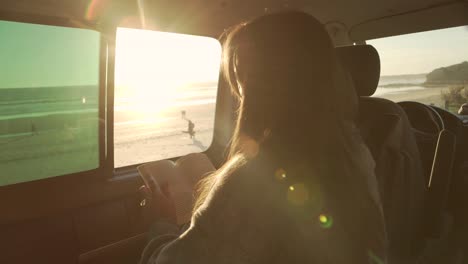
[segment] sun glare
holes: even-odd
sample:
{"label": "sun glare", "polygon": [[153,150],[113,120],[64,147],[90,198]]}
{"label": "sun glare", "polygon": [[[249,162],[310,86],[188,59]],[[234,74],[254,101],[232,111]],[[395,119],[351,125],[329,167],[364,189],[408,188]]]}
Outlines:
{"label": "sun glare", "polygon": [[171,107],[180,94],[192,85],[211,82],[217,82],[221,55],[221,48],[219,43],[216,39],[205,37],[136,29],[121,28],[117,30],[116,50],[115,81],[116,98],[122,99],[116,102],[116,107],[124,107],[122,102],[126,102],[125,109],[139,115],[151,114],[153,116],[162,110]]}

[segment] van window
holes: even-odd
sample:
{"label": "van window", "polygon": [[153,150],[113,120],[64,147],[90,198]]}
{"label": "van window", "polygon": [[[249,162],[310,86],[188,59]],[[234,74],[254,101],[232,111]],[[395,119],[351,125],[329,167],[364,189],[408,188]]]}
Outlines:
{"label": "van window", "polygon": [[99,166],[98,111],[100,34],[94,31],[81,29],[4,21],[0,21],[0,186],[94,169]]}
{"label": "van window", "polygon": [[468,102],[468,27],[465,26],[398,36],[373,40],[366,42],[372,45],[378,50],[381,60],[381,76],[379,86],[374,96],[386,98],[397,102],[402,101],[415,101],[444,108],[452,112],[456,113],[462,104]]}
{"label": "van window", "polygon": [[221,48],[219,42],[212,38],[196,36],[126,28],[118,28],[116,43],[114,127],[114,163],[116,168],[157,160],[176,157],[194,152],[203,152],[210,146],[213,136],[215,109],[221,54]]}

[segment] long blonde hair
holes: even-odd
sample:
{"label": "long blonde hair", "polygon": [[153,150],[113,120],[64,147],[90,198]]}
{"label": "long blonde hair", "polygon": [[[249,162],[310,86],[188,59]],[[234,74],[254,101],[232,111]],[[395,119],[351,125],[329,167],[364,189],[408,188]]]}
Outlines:
{"label": "long blonde hair", "polygon": [[300,162],[304,172],[297,172],[297,180],[307,183],[308,179],[305,171],[319,171],[323,176],[325,185],[330,186],[332,193],[343,193],[346,188],[337,182],[343,181],[343,170],[359,171],[364,174],[370,171],[363,165],[372,160],[366,153],[362,158],[354,153],[361,151],[362,143],[354,125],[354,120],[357,110],[355,93],[347,89],[352,87],[336,83],[337,64],[333,45],[323,25],[310,15],[301,12],[289,11],[262,16],[247,23],[242,23],[232,28],[222,36],[223,48],[223,74],[234,95],[240,101],[235,130],[231,142],[228,160],[220,169],[200,182],[195,210],[202,205],[216,185],[220,184],[219,178],[230,174],[238,168],[249,161],[244,138],[257,142],[261,151],[270,156],[275,166],[294,168]]}

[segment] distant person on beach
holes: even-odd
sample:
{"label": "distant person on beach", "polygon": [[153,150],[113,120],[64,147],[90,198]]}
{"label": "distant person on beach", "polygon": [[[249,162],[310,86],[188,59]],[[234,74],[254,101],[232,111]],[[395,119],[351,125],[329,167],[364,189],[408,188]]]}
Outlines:
{"label": "distant person on beach", "polygon": [[36,127],[34,123],[32,121],[31,123],[31,133],[32,135],[36,135],[37,133]]}
{"label": "distant person on beach", "polygon": [[458,114],[461,115],[468,115],[468,103],[464,103],[464,105],[463,103],[458,111]]}
{"label": "distant person on beach", "polygon": [[194,129],[195,125],[190,119],[186,118],[186,112],[185,110],[181,112],[182,114],[182,118],[187,121],[188,121],[188,127],[187,131],[182,131],[183,133],[187,133],[189,134],[191,139],[193,139],[195,136],[195,131]]}
{"label": "distant person on beach", "polygon": [[188,129],[187,133],[189,134],[191,139],[194,138],[195,134],[195,133],[194,129],[195,125],[191,120],[188,120]]}

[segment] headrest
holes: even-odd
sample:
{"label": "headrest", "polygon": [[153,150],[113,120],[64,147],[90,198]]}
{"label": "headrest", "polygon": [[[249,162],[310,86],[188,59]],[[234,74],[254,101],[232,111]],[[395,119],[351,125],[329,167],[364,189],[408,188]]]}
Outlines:
{"label": "headrest", "polygon": [[354,46],[345,46],[336,48],[337,53],[341,60],[345,68],[350,74],[354,84],[356,91],[359,96],[369,96],[373,95],[378,85],[380,77],[380,59],[377,51],[372,45],[356,45]]}
{"label": "headrest", "polygon": [[355,120],[358,115],[358,96],[351,75],[344,65],[340,57],[337,54],[334,58],[334,64],[333,77],[334,87],[336,94],[334,100],[334,107],[336,107],[341,114],[342,120]]}

